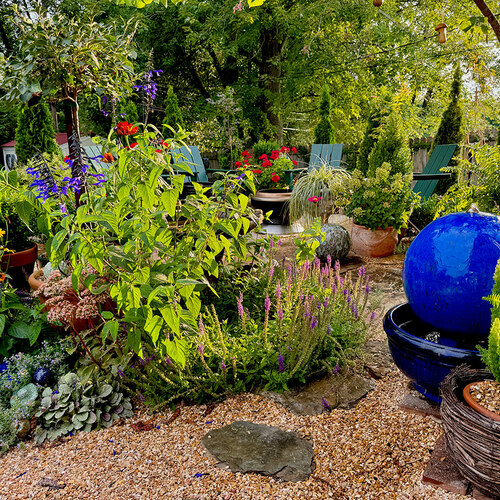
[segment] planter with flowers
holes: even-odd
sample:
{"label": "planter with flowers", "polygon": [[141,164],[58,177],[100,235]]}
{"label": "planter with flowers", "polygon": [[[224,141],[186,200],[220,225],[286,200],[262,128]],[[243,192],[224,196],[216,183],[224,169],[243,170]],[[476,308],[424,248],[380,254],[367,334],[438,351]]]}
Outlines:
{"label": "planter with flowers", "polygon": [[259,162],[257,165],[252,165],[250,161],[252,159],[245,150],[243,153],[243,161],[236,164],[237,168],[251,170],[254,175],[255,180],[258,190],[252,198],[252,205],[256,208],[260,209],[265,213],[272,211],[271,223],[278,224],[288,224],[289,220],[288,209],[288,204],[291,194],[291,188],[289,185],[290,172],[297,163],[288,157],[288,153],[296,153],[296,148],[289,148],[284,146],[279,150],[273,150],[269,155],[264,153],[258,158]]}
{"label": "planter with flowers", "polygon": [[374,177],[363,178],[363,174],[358,170],[354,171],[351,179],[349,200],[345,208],[345,214],[353,218],[352,241],[352,250],[360,256],[373,257],[384,257],[392,254],[398,242],[398,232],[408,221],[412,208],[417,196],[412,192],[411,187],[412,174],[395,173],[391,175],[391,164],[384,162],[376,171]]}

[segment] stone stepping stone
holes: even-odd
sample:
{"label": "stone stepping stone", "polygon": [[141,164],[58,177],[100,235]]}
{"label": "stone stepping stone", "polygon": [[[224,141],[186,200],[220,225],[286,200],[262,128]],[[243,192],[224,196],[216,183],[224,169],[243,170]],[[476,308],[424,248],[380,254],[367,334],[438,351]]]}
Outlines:
{"label": "stone stepping stone", "polygon": [[225,466],[233,472],[254,472],[268,476],[274,476],[284,481],[298,482],[307,479],[314,469],[313,460],[314,453],[312,443],[299,437],[295,432],[286,432],[277,427],[264,425],[246,421],[238,421],[221,428],[210,431],[202,438],[202,442],[211,455],[223,463],[217,466]]}

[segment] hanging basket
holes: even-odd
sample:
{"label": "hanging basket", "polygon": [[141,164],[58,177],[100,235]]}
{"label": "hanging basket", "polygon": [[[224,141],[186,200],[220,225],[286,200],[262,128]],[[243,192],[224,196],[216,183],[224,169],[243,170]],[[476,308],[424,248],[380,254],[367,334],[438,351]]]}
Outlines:
{"label": "hanging basket", "polygon": [[442,398],[441,413],[447,445],[461,474],[479,490],[483,493],[495,498],[500,497],[500,422],[494,420],[481,414],[466,403],[463,397],[463,390],[466,385],[477,381],[494,379],[488,370],[473,370],[464,364],[455,369],[446,377],[441,385],[441,394]]}

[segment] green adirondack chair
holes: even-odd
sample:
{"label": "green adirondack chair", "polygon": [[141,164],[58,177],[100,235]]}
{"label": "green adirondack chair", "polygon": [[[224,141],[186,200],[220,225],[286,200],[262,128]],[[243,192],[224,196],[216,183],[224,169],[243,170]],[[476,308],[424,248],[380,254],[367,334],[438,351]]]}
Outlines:
{"label": "green adirondack chair", "polygon": [[173,168],[177,165],[179,166],[179,173],[183,173],[182,166],[183,163],[189,167],[193,173],[193,176],[186,174],[185,182],[209,182],[208,180],[207,173],[202,160],[198,147],[194,146],[183,146],[179,149],[173,151],[174,155],[181,153],[182,157],[173,160]]}
{"label": "green adirondack chair", "polygon": [[[90,158],[94,158],[100,156],[102,156],[102,148],[96,144],[91,144],[93,145],[88,145],[83,147],[84,150],[86,155]],[[91,159],[90,161],[95,170],[99,172],[100,171],[102,170],[102,163],[98,160],[93,160]]]}
{"label": "green adirondack chair", "polygon": [[455,144],[449,144],[447,145],[440,145],[436,146],[423,171],[421,174],[415,173],[412,177],[417,181],[413,189],[414,193],[419,193],[423,200],[427,200],[433,193],[440,179],[450,177],[451,173],[444,173],[439,171],[448,165],[455,151],[458,146]]}
{"label": "green adirondack chair", "polygon": [[[309,166],[307,168],[308,172],[325,164],[333,168],[340,168],[343,145],[341,144],[312,144]],[[293,188],[293,179],[297,174],[305,172],[306,168],[297,168],[295,169],[287,170],[285,173],[286,177],[286,181],[290,188]]]}

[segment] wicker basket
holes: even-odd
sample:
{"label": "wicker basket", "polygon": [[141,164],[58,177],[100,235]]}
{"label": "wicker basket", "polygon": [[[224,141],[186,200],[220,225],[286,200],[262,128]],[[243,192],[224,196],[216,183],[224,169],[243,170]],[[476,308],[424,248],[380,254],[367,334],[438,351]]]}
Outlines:
{"label": "wicker basket", "polygon": [[500,497],[500,423],[482,415],[464,402],[463,395],[463,389],[467,384],[482,380],[489,380],[493,378],[490,372],[485,370],[473,370],[465,365],[461,365],[450,373],[443,381],[441,385],[441,392],[442,398],[441,411],[447,446],[461,474],[483,493],[495,498]]}

